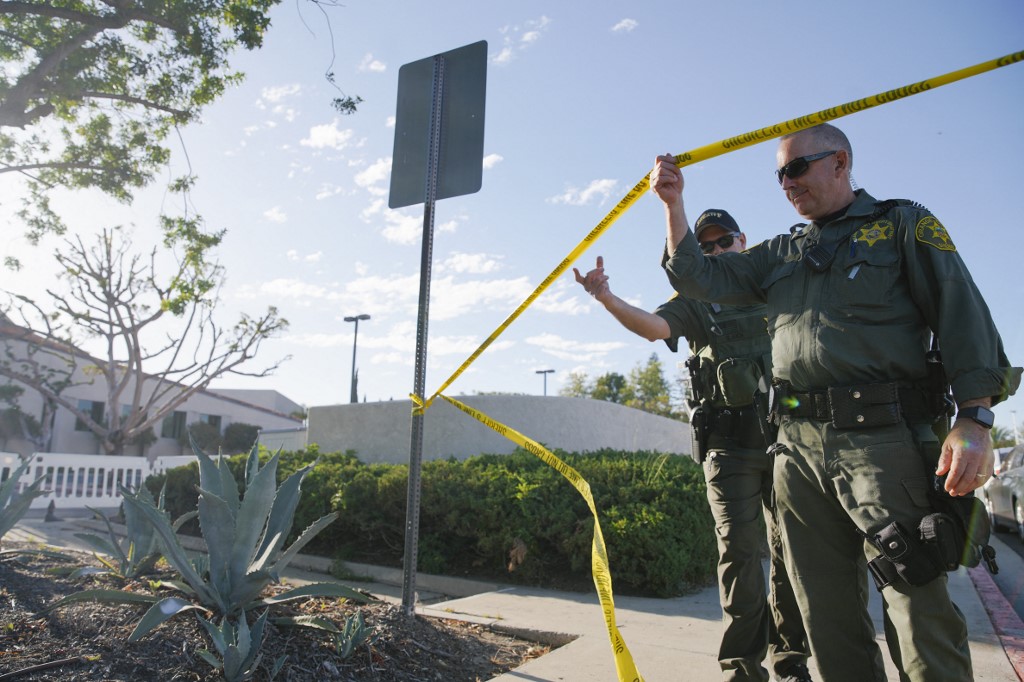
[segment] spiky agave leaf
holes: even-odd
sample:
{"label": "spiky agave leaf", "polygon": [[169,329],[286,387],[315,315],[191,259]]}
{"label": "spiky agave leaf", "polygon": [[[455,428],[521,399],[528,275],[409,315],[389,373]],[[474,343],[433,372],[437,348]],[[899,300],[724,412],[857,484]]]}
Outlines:
{"label": "spiky agave leaf", "polygon": [[163,623],[182,612],[190,610],[208,610],[202,607],[177,597],[168,597],[155,602],[135,627],[127,641],[132,642],[136,641]]}
{"label": "spiky agave leaf", "polygon": [[307,597],[343,598],[360,603],[368,603],[380,600],[375,597],[338,583],[329,582],[311,583],[281,593],[272,597],[268,597],[255,602],[252,606],[269,606]]}
{"label": "spiky agave leaf", "polygon": [[124,604],[137,603],[154,603],[159,600],[156,596],[135,592],[131,592],[120,590],[97,589],[78,592],[64,597],[60,599],[41,610],[39,614],[44,614],[71,603],[85,602],[116,603]]}
{"label": "spiky agave leaf", "polygon": [[33,499],[46,493],[41,488],[46,479],[45,475],[41,476],[26,488],[17,498],[13,497],[22,476],[30,466],[31,458],[22,462],[0,486],[0,538],[13,528],[29,508]]}
{"label": "spiky agave leaf", "polygon": [[224,610],[218,595],[203,578],[196,569],[169,522],[167,514],[144,502],[136,499],[126,498],[126,504],[135,505],[153,525],[161,540],[165,557],[169,563],[195,592],[198,599],[205,605],[218,610]]}
{"label": "spiky agave leaf", "polygon": [[250,629],[243,613],[238,619],[236,627],[228,617],[223,618],[219,627],[201,616],[196,616],[210,636],[219,657],[207,650],[199,650],[199,655],[217,669],[221,670],[226,682],[234,682],[249,679],[253,674],[261,658],[259,651],[263,638],[263,633],[268,614],[265,610]]}

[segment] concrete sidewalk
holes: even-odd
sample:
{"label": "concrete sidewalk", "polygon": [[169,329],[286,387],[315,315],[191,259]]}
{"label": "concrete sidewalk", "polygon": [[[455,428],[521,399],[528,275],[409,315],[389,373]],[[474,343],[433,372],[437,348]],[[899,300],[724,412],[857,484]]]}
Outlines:
{"label": "concrete sidewalk", "polygon": [[[600,604],[595,593],[586,594],[508,586],[421,574],[417,579],[420,614],[480,622],[541,642],[562,645],[557,649],[491,681],[496,682],[590,682],[616,679],[615,665]],[[645,682],[713,681],[721,678],[716,657],[720,634],[721,611],[715,586],[673,600],[615,596],[615,621]],[[949,574],[950,592],[967,619],[976,681],[1017,682],[1021,679],[1013,666],[1024,658],[1024,625],[986,574],[979,579],[979,589],[966,569]],[[50,522],[31,517],[22,520],[8,537],[65,547],[88,549],[73,533],[100,531],[96,521],[68,518]],[[401,601],[401,570],[350,564],[354,573],[368,576],[375,582],[350,584],[392,601]],[[323,580],[329,561],[300,555],[286,575],[290,581]],[[994,537],[1002,576],[1013,576],[1024,582],[1024,561]],[[877,632],[882,633],[881,600],[872,588],[870,608]],[[888,681],[897,682],[899,678],[886,654]],[[886,653],[884,639],[879,633],[878,643]],[[817,672],[811,660],[812,675]]]}

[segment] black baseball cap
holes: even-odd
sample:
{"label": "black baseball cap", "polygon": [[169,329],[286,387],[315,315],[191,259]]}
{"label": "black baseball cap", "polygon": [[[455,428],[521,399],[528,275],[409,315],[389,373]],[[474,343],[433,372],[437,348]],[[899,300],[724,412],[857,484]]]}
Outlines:
{"label": "black baseball cap", "polygon": [[699,216],[694,226],[694,234],[699,239],[701,232],[710,227],[714,226],[718,226],[732,233],[740,234],[741,230],[732,216],[724,210],[720,209],[708,209]]}

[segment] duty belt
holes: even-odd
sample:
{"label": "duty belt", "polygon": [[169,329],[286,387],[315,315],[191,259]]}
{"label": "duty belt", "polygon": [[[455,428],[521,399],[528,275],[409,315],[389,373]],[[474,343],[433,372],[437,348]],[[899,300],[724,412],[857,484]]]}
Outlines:
{"label": "duty belt", "polygon": [[772,417],[786,416],[832,422],[838,428],[851,429],[875,427],[899,423],[903,420],[930,423],[935,417],[923,392],[917,388],[902,387],[894,382],[865,384],[830,388],[822,390],[799,391],[793,390],[787,381],[775,380],[775,399],[772,408]]}

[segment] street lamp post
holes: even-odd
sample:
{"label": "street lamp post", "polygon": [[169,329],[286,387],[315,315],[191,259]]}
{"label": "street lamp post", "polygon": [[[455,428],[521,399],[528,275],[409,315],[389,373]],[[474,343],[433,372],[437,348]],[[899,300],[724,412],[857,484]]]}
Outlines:
{"label": "street lamp post", "polygon": [[360,314],[355,316],[344,317],[344,322],[355,322],[354,330],[352,363],[351,376],[350,403],[357,403],[358,401],[356,378],[356,347],[358,332],[359,321],[364,320],[370,320],[370,314]]}
{"label": "street lamp post", "polygon": [[1016,414],[1016,410],[1011,410],[1012,420],[1013,418],[1014,436],[1014,445],[1020,445],[1020,433],[1018,430]]}
{"label": "street lamp post", "polygon": [[544,370],[537,370],[535,373],[543,375],[544,379],[544,394],[545,398],[547,394],[547,374],[554,372],[556,370],[550,369]]}

